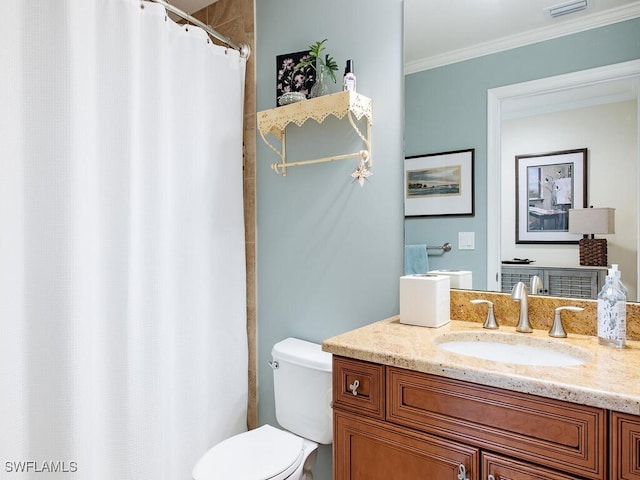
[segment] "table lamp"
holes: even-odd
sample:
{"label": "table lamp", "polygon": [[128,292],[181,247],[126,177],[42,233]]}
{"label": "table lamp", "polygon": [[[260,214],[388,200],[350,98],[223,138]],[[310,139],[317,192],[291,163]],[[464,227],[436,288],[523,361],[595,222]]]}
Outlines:
{"label": "table lamp", "polygon": [[580,265],[587,266],[608,266],[607,253],[607,239],[595,239],[593,234],[611,234],[615,233],[615,208],[592,208],[572,209],[569,210],[569,233],[583,234],[583,238],[579,242],[579,247]]}

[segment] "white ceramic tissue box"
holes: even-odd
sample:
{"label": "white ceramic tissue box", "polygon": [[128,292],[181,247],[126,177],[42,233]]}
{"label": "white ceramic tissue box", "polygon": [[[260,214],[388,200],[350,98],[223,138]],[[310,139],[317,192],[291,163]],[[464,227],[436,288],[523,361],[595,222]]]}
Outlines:
{"label": "white ceramic tissue box", "polygon": [[430,327],[439,327],[450,322],[450,277],[443,275],[422,274],[404,276],[400,278],[400,323]]}
{"label": "white ceramic tissue box", "polygon": [[465,270],[453,270],[444,269],[440,270],[433,270],[426,273],[430,274],[445,275],[450,277],[450,288],[463,289],[472,289],[472,272]]}

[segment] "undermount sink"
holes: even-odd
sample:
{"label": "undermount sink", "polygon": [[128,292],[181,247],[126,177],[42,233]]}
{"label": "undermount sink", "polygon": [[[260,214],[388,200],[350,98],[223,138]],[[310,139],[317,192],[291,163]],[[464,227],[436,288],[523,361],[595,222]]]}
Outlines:
{"label": "undermount sink", "polygon": [[455,332],[445,333],[435,338],[437,346],[452,353],[508,364],[512,364],[536,366],[574,366],[588,363],[591,359],[591,354],[583,349],[562,342],[529,336],[531,334],[490,332],[486,331],[478,332],[471,331],[467,332]]}

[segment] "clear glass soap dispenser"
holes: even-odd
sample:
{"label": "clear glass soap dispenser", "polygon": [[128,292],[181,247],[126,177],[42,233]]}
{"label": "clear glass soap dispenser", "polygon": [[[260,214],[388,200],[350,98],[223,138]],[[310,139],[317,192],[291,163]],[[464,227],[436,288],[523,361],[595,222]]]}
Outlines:
{"label": "clear glass soap dispenser", "polygon": [[625,346],[626,340],[626,295],[622,288],[615,269],[611,268],[606,278],[605,284],[598,296],[597,305],[597,331],[599,342],[602,345],[621,348]]}

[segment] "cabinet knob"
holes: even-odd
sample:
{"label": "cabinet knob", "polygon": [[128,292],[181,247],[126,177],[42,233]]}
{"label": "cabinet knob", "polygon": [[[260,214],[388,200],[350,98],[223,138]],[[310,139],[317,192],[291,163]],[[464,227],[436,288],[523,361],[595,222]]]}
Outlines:
{"label": "cabinet knob", "polygon": [[360,384],[359,380],[357,378],[349,387],[350,391],[352,392],[354,396],[356,396],[358,395],[357,390]]}
{"label": "cabinet knob", "polygon": [[459,472],[457,478],[459,480],[469,480],[469,478],[467,476],[466,467],[462,464],[460,464],[458,468]]}
{"label": "cabinet knob", "polygon": [[495,477],[491,474],[489,474],[487,478],[487,480],[495,480]]}

